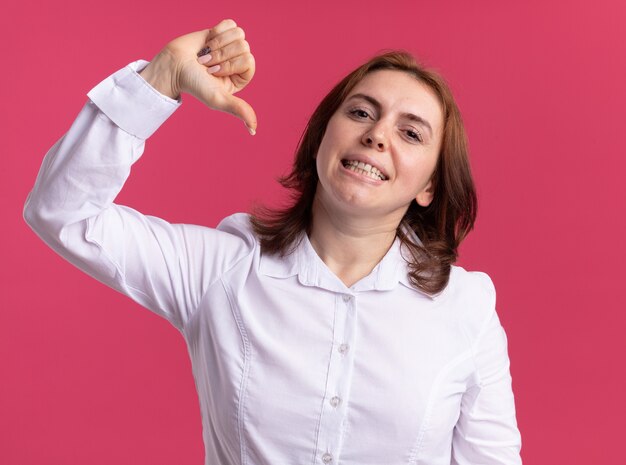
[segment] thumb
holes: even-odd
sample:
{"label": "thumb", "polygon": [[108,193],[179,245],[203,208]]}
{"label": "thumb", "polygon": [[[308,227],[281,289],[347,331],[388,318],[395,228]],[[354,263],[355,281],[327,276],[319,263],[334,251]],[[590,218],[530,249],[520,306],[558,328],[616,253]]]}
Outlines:
{"label": "thumb", "polygon": [[256,134],[257,124],[257,119],[256,114],[251,105],[244,100],[231,94],[222,94],[220,105],[221,109],[243,120],[251,135]]}

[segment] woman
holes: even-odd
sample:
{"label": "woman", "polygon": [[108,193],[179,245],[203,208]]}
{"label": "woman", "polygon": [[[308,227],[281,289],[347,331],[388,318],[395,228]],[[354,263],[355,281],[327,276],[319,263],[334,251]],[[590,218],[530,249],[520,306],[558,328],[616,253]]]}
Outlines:
{"label": "woman", "polygon": [[250,83],[256,65],[242,29],[229,19],[210,29],[182,36],[169,43],[149,64],[140,60],[115,73],[89,92],[89,99],[67,134],[50,149],[24,211],[27,222],[50,246],[81,269],[169,320],[185,336],[200,399],[207,464],[519,464],[521,442],[516,423],[506,338],[495,309],[495,291],[488,275],[453,266],[459,244],[474,224],[475,196],[468,165],[463,127],[454,100],[441,78],[416,66],[408,54],[392,53],[376,57],[345,78],[322,102],[311,119],[297,153],[293,171],[282,183],[296,192],[295,204],[285,210],[228,216],[216,229],[170,223],[112,203],[149,137],[180,105],[180,92],[188,92],[212,108],[238,115],[254,134],[257,117],[248,103],[232,95]]}

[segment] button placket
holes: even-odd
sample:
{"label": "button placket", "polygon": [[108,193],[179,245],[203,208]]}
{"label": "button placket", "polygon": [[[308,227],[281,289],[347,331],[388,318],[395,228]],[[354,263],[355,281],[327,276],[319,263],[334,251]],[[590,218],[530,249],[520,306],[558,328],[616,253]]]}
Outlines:
{"label": "button placket", "polygon": [[343,433],[346,420],[346,410],[349,403],[349,392],[353,370],[353,350],[350,350],[354,343],[356,327],[356,298],[349,294],[337,294],[335,302],[335,314],[333,328],[333,344],[337,350],[330,353],[330,360],[325,391],[325,400],[320,420],[318,446],[318,460],[326,464],[333,464],[338,461],[343,439]]}

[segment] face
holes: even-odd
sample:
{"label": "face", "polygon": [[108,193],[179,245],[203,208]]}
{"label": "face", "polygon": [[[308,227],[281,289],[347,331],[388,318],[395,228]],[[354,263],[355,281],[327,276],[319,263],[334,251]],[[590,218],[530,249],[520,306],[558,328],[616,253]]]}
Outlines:
{"label": "face", "polygon": [[406,212],[412,200],[423,206],[429,205],[432,200],[430,180],[436,166],[441,144],[443,119],[442,109],[436,95],[430,88],[408,73],[394,70],[377,70],[366,75],[353,89],[328,122],[327,128],[317,153],[316,162],[319,179],[315,199],[329,212],[343,215],[362,216],[383,220],[388,219],[398,224]]}

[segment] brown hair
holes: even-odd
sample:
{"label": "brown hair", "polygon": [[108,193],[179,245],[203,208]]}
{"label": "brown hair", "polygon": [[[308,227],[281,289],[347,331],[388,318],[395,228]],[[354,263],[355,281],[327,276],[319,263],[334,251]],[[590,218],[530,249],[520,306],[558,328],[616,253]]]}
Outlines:
{"label": "brown hair", "polygon": [[[433,199],[429,206],[423,207],[413,200],[397,229],[397,236],[409,252],[409,277],[412,285],[429,294],[435,294],[444,289],[448,282],[452,263],[456,261],[459,245],[474,226],[477,209],[477,198],[469,164],[467,140],[460,113],[449,88],[441,76],[417,63],[412,55],[404,51],[391,51],[374,57],[350,73],[327,94],[313,113],[299,142],[292,170],[288,175],[279,178],[280,184],[291,191],[292,203],[283,209],[270,209],[266,207],[257,207],[251,218],[252,225],[259,238],[263,253],[285,255],[291,252],[301,238],[303,232],[309,233],[312,219],[312,207],[318,181],[315,158],[330,119],[354,87],[370,72],[382,69],[396,70],[408,73],[431,88],[437,96],[442,107],[444,123],[441,149],[433,176]],[[405,228],[415,232],[422,244],[415,241]]]}

